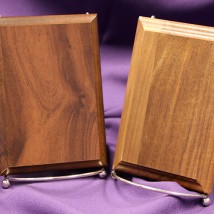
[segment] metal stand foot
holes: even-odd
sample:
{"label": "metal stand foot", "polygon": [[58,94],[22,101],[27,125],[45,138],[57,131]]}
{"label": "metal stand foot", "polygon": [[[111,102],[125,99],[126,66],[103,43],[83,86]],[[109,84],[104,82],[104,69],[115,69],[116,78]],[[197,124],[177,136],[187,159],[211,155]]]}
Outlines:
{"label": "metal stand foot", "polygon": [[99,172],[99,177],[102,178],[106,178],[107,176],[107,174],[104,168],[102,168],[100,174]]}
{"label": "metal stand foot", "polygon": [[10,185],[10,181],[6,176],[2,182],[2,188],[6,189],[10,187],[11,183]]}
{"label": "metal stand foot", "polygon": [[207,196],[207,197],[202,199],[202,205],[205,207],[209,206],[211,204],[211,200],[209,196]]}

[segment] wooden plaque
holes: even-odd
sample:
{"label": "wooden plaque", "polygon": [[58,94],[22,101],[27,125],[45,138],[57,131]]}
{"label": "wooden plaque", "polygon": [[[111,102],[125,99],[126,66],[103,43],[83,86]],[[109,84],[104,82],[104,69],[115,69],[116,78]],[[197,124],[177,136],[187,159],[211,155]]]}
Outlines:
{"label": "wooden plaque", "polygon": [[102,167],[106,166],[105,136],[100,69],[99,49],[97,23],[96,15],[73,15],[51,16],[4,18],[0,18],[0,171],[2,175],[25,173],[53,170],[61,170]]}
{"label": "wooden plaque", "polygon": [[213,185],[214,165],[214,28],[161,20],[141,17],[140,16],[137,29],[133,53],[125,100],[113,168],[116,171],[126,173],[145,178],[156,180],[175,181],[188,189],[203,193],[210,193]]}

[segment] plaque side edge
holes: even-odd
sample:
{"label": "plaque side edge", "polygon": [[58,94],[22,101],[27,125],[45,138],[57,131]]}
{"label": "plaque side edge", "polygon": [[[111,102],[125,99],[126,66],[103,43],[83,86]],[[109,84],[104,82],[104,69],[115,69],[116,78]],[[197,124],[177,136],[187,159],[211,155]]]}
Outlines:
{"label": "plaque side edge", "polygon": [[95,16],[90,24],[91,30],[91,34],[93,58],[93,62],[95,85],[96,100],[97,116],[98,131],[99,139],[100,159],[100,164],[104,166],[107,166],[107,157],[106,138],[105,130],[104,115],[103,95],[102,85],[101,70],[100,59],[99,40],[98,31],[97,16]]}
{"label": "plaque side edge", "polygon": [[131,97],[133,97],[134,90],[133,89],[132,85],[135,81],[137,77],[136,76],[136,60],[140,57],[142,50],[143,37],[144,35],[145,30],[143,25],[142,24],[140,19],[138,19],[138,21],[135,38],[132,55],[131,60],[130,70],[128,76],[125,95],[122,112],[118,136],[114,158],[113,165],[113,170],[116,169],[120,162],[123,160],[124,156],[124,149],[127,141],[126,140],[126,133],[130,130],[127,130],[127,124],[131,116],[130,112],[131,104]]}
{"label": "plaque side edge", "polygon": [[4,141],[5,138],[3,137],[5,133],[5,126],[3,117],[4,113],[3,110],[4,106],[3,102],[4,96],[4,83],[3,58],[2,47],[1,42],[2,44],[2,39],[1,32],[2,28],[0,26],[0,121],[0,130],[1,134],[0,139],[0,172],[1,174],[7,171],[8,158],[7,157],[6,145]]}

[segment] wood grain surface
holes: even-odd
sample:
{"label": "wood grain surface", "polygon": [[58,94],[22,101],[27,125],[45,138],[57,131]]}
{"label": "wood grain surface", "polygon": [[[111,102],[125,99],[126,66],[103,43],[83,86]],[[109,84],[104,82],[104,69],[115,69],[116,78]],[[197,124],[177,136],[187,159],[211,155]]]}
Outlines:
{"label": "wood grain surface", "polygon": [[104,119],[102,97],[97,20],[96,15],[72,15],[4,18],[0,18],[0,170],[2,175],[52,170],[85,168],[106,166]]}
{"label": "wood grain surface", "polygon": [[214,74],[213,70],[214,66],[214,29],[200,26],[147,18],[140,17],[138,23],[131,65],[122,117],[114,162],[113,169],[119,172],[129,173],[133,175],[156,180],[176,181],[186,188],[203,193],[211,193],[213,184],[214,166]]}

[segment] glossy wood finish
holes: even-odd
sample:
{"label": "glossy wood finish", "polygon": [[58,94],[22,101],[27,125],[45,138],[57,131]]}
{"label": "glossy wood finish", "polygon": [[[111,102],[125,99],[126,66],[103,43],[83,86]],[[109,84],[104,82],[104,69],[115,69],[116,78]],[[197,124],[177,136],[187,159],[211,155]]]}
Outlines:
{"label": "glossy wood finish", "polygon": [[2,174],[12,174],[52,170],[85,168],[106,166],[106,159],[105,138],[101,80],[97,23],[96,15],[66,15],[62,16],[49,16],[4,18],[0,18],[0,118],[0,170]]}
{"label": "glossy wood finish", "polygon": [[133,175],[156,180],[169,180],[176,181],[186,188],[203,193],[210,193],[213,185],[214,161],[214,74],[213,70],[214,66],[214,29],[206,27],[141,17],[138,23],[131,65],[121,123],[114,162],[113,169],[119,172],[129,173]]}

